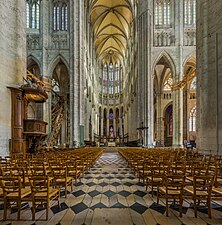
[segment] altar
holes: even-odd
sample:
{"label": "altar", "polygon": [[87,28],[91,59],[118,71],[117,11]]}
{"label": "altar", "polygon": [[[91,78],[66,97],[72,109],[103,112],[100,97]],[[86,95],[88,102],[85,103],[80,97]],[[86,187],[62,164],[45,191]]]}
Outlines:
{"label": "altar", "polygon": [[108,142],[108,147],[116,147],[116,142]]}

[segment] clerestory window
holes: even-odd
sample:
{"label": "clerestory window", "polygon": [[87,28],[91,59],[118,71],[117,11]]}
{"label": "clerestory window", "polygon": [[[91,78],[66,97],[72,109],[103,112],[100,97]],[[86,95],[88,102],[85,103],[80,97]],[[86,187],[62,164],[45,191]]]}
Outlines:
{"label": "clerestory window", "polygon": [[155,24],[156,28],[168,28],[172,26],[172,8],[172,4],[171,0],[155,0],[154,9]]}
{"label": "clerestory window", "polygon": [[59,30],[63,31],[67,31],[68,29],[68,4],[66,0],[63,1],[55,0],[53,2],[53,30],[55,31],[59,31]]}
{"label": "clerestory window", "polygon": [[26,0],[26,27],[32,29],[39,29],[40,25],[40,0]]}
{"label": "clerestory window", "polygon": [[187,26],[194,26],[196,23],[196,0],[184,0],[184,25]]}

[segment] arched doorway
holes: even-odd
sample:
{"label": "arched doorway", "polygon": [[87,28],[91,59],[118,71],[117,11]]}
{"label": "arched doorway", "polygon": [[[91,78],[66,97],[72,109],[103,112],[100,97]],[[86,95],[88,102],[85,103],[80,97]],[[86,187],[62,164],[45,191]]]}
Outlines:
{"label": "arched doorway", "polygon": [[169,104],[165,110],[164,117],[164,146],[168,147],[171,146],[172,146],[173,130],[173,106],[171,103],[170,106]]}
{"label": "arched doorway", "polygon": [[52,78],[52,88],[51,109],[51,116],[52,114],[51,121],[51,131],[53,134],[56,140],[52,141],[53,144],[59,145],[64,147],[65,146],[69,146],[70,134],[70,122],[69,117],[70,119],[69,110],[69,79],[68,70],[65,64],[60,60],[60,62],[58,63],[53,71]]}
{"label": "arched doorway", "polygon": [[173,76],[174,70],[173,63],[170,57],[165,53],[164,52],[157,62],[154,68],[154,93],[153,97],[154,101],[154,140],[156,141],[156,145],[159,146],[172,145],[172,137],[168,139],[168,135],[166,134],[166,130],[165,123],[166,125],[165,116],[166,108],[171,104],[172,106],[172,94]]}

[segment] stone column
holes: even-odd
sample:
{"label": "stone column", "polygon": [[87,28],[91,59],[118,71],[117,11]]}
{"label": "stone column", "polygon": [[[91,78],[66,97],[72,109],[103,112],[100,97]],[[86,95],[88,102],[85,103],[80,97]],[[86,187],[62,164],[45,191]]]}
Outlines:
{"label": "stone column", "polygon": [[221,112],[222,106],[222,91],[221,87],[222,73],[222,29],[221,25],[222,17],[222,1],[214,1],[206,0],[199,0],[197,3],[197,70],[197,139],[197,148],[204,153],[209,154],[222,154],[222,116]]}
{"label": "stone column", "polygon": [[[176,147],[182,147],[183,143],[183,116],[183,104],[182,106],[183,100],[183,94],[181,89],[178,90],[173,92],[173,146]],[[178,76],[179,78],[179,75]]]}
{"label": "stone column", "polygon": [[[41,61],[42,61],[41,75],[42,77],[46,77],[50,82],[51,78],[50,75],[51,75],[48,66],[49,62],[48,61],[48,47],[50,37],[49,34],[49,30],[51,29],[49,21],[51,21],[49,17],[49,12],[52,12],[52,8],[50,11],[49,4],[50,6],[49,1],[42,1],[41,4],[41,12],[40,23],[41,27],[40,27],[42,35],[42,41],[41,45],[42,49],[41,48],[42,53],[42,57]],[[43,120],[47,122],[48,123],[47,128],[47,133],[49,134],[51,131],[51,101],[52,96],[50,92],[48,94],[48,99],[43,105]]]}
{"label": "stone column", "polygon": [[104,130],[103,127],[103,120],[104,116],[103,113],[103,109],[101,106],[101,113],[100,117],[101,115],[100,119],[101,123],[100,123],[101,125],[100,130],[101,128],[101,136],[105,135],[104,134],[103,131]]}
{"label": "stone column", "polygon": [[139,95],[138,114],[139,122],[138,127],[143,121],[143,125],[149,129],[144,130],[144,146],[152,146],[153,142],[153,82],[151,68],[151,49],[152,37],[151,33],[153,25],[153,1],[141,1],[138,6],[138,12],[139,10],[138,19],[138,67],[139,91],[140,89]]}
{"label": "stone column", "polygon": [[[183,1],[176,1],[175,4],[175,30],[179,32],[175,32],[175,36],[176,40],[175,43],[178,49],[177,61],[175,71],[173,71],[173,83],[177,83],[183,79],[183,49],[182,50],[183,42],[183,20],[184,22],[183,13]],[[173,146],[176,147],[182,147],[183,145],[183,93],[182,88],[172,92],[173,106]]]}
{"label": "stone column", "polygon": [[84,22],[83,24],[84,16],[83,18],[84,12],[84,1],[80,0],[74,1],[76,2],[71,1],[70,4],[71,19],[70,26],[70,56],[71,54],[70,61],[70,126],[70,147],[73,147],[74,145],[79,146],[80,144],[80,125],[83,124],[83,118],[84,105],[83,98],[84,94],[83,90],[84,72],[84,68],[83,55],[84,51],[83,47],[84,43],[83,44]]}
{"label": "stone column", "polygon": [[1,17],[0,24],[0,57],[1,61],[0,66],[0,75],[1,79],[0,84],[0,95],[2,96],[0,99],[1,110],[0,117],[0,155],[2,156],[9,155],[9,139],[11,139],[11,94],[10,90],[5,87],[10,86],[21,85],[23,82],[23,76],[26,76],[26,5],[25,1],[21,0],[9,0],[7,1],[0,1],[0,13]]}

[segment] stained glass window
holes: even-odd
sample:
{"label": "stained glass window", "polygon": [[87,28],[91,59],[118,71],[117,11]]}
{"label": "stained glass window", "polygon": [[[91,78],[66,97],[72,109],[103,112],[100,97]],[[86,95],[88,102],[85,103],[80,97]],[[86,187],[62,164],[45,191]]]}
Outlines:
{"label": "stained glass window", "polygon": [[103,65],[101,81],[99,82],[103,82],[102,85],[103,94],[106,94],[105,97],[108,101],[108,104],[111,105],[115,104],[115,101],[117,105],[117,99],[114,94],[118,94],[120,91],[121,79],[120,81],[121,72],[121,68],[120,64],[116,63],[117,64],[110,63],[109,64],[105,64]]}

